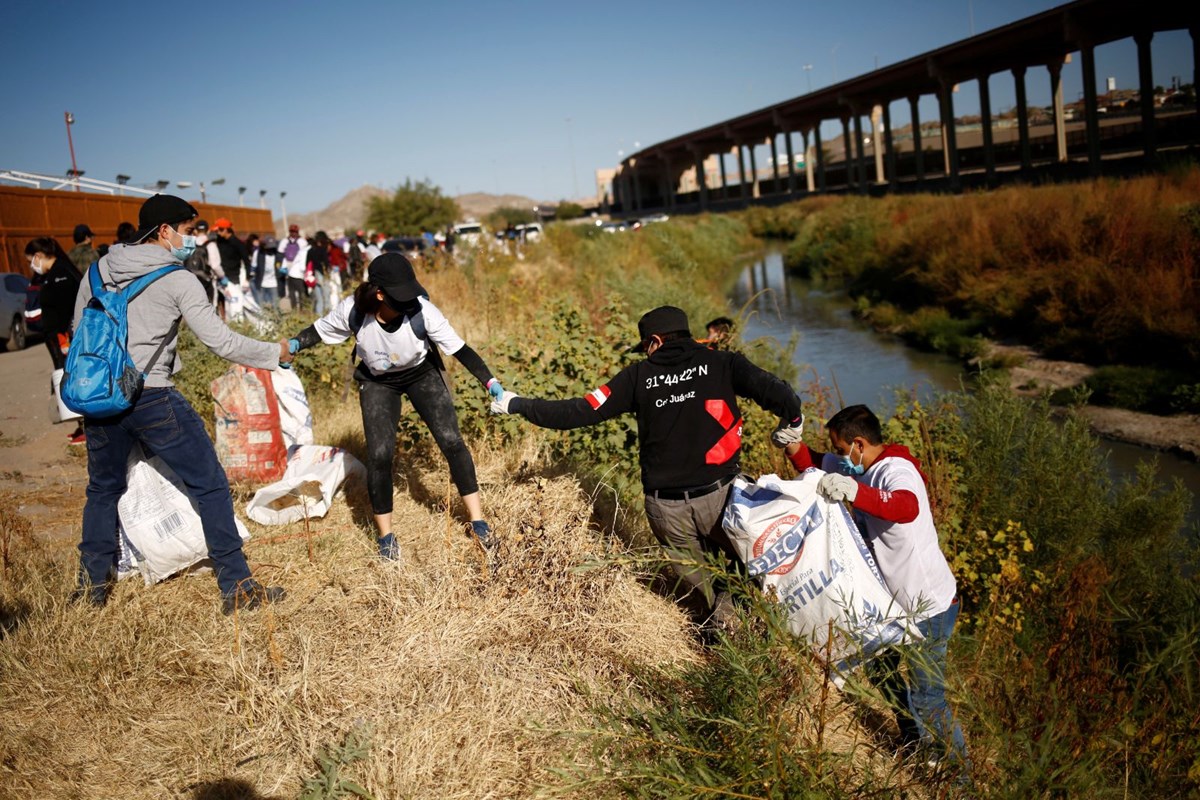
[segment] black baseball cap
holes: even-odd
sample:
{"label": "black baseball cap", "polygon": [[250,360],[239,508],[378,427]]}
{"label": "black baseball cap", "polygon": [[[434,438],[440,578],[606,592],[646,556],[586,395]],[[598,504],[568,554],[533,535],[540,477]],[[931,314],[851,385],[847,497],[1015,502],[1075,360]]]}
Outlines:
{"label": "black baseball cap", "polygon": [[408,302],[420,296],[429,296],[426,291],[416,279],[414,269],[406,257],[400,253],[390,252],[383,254],[372,260],[369,267],[367,280],[384,291],[389,297],[398,302]]}
{"label": "black baseball cap", "polygon": [[638,329],[640,341],[631,350],[638,353],[645,352],[647,342],[654,335],[662,335],[672,333],[680,333],[690,336],[690,329],[686,314],[682,309],[671,306],[662,306],[648,312],[641,317],[638,323]]}
{"label": "black baseball cap", "polygon": [[172,195],[156,194],[145,200],[139,211],[139,226],[130,243],[138,244],[161,225],[166,224],[173,226],[192,219],[198,216],[198,211],[183,199]]}
{"label": "black baseball cap", "polygon": [[74,242],[77,244],[82,243],[86,238],[95,236],[87,224],[79,224],[74,227],[73,236]]}

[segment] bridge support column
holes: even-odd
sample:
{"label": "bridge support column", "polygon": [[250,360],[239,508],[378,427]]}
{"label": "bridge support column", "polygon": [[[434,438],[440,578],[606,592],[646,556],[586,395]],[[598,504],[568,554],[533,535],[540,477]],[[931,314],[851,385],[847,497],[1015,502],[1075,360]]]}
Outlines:
{"label": "bridge support column", "polygon": [[855,160],[855,182],[860,191],[866,192],[868,184],[866,176],[865,149],[862,127],[862,115],[854,108],[853,129],[855,140],[854,144]]}
{"label": "bridge support column", "polygon": [[1063,61],[1055,61],[1046,65],[1051,79],[1051,94],[1053,106],[1056,153],[1056,162],[1065,164],[1068,160],[1065,124],[1066,124],[1061,75]]}
{"label": "bridge support column", "polygon": [[919,108],[919,96],[914,95],[908,97],[910,108],[911,123],[913,142],[914,168],[917,185],[921,185],[924,181],[924,155],[922,147],[922,141]]}
{"label": "bridge support column", "polygon": [[777,140],[778,135],[774,134],[769,139],[771,158],[773,182],[772,193],[776,194],[780,192],[779,180],[778,153]]}
{"label": "bridge support column", "polygon": [[1021,169],[1024,173],[1030,171],[1032,166],[1030,148],[1028,110],[1025,81],[1026,68],[1024,66],[1012,68],[1015,83],[1018,124],[1019,145]]}
{"label": "bridge support column", "polygon": [[788,174],[787,191],[790,195],[795,192],[795,161],[793,149],[793,133],[788,129],[784,134],[788,164]]}
{"label": "bridge support column", "polygon": [[872,107],[870,118],[872,130],[871,138],[875,164],[875,183],[880,184],[885,183],[884,160],[884,149],[882,145],[882,127],[881,123],[882,111],[882,106],[877,104]]}
{"label": "bridge support column", "polygon": [[1144,149],[1144,155],[1148,158],[1153,158],[1156,154],[1156,137],[1154,107],[1154,87],[1152,71],[1151,48],[1152,32],[1140,32],[1133,37],[1137,45],[1139,80]]}
{"label": "bridge support column", "polygon": [[815,177],[816,173],[814,168],[815,160],[814,148],[809,143],[809,135],[807,130],[801,131],[805,164],[806,184],[806,191],[811,194],[815,191]]}
{"label": "bridge support column", "polygon": [[950,79],[940,78],[939,104],[940,108],[945,172],[952,190],[957,191],[961,188],[960,181],[957,148],[957,134],[954,115],[953,100],[954,84]]}
{"label": "bridge support column", "polygon": [[722,152],[718,152],[718,161],[720,169],[721,187],[721,198],[723,201],[728,199],[728,194],[727,175],[725,161],[725,157],[726,153]]}
{"label": "bridge support column", "polygon": [[818,121],[814,127],[814,143],[815,155],[817,163],[817,183],[819,191],[824,192],[827,187],[827,181],[825,157],[820,129],[820,122]]}
{"label": "bridge support column", "polygon": [[882,118],[884,142],[884,146],[886,153],[886,172],[885,177],[887,182],[895,184],[897,176],[897,162],[894,144],[890,114],[890,102],[885,102],[882,106]]}
{"label": "bridge support column", "polygon": [[678,185],[678,181],[674,179],[673,169],[670,159],[664,159],[663,170],[664,205],[671,211],[675,210]]}
{"label": "bridge support column", "polygon": [[693,151],[698,188],[700,211],[707,211],[708,205],[708,194],[705,167],[705,154],[698,148],[694,148]]}
{"label": "bridge support column", "polygon": [[752,142],[746,146],[749,155],[750,169],[751,199],[758,199],[760,196],[760,188],[756,158],[756,145]]}
{"label": "bridge support column", "polygon": [[992,124],[989,78],[988,74],[983,74],[978,77],[978,86],[981,114],[982,143],[984,152],[986,182],[991,186],[995,180],[995,157]]}
{"label": "bridge support column", "polygon": [[736,145],[738,168],[739,190],[739,199],[744,200],[748,199],[746,189],[746,173],[743,146],[739,141]]}
{"label": "bridge support column", "polygon": [[848,117],[844,116],[841,119],[843,138],[843,143],[845,174],[845,182],[846,186],[851,188],[855,185],[854,180],[854,152]]}
{"label": "bridge support column", "polygon": [[1085,125],[1087,142],[1089,174],[1093,177],[1099,175],[1101,165],[1100,140],[1094,47],[1090,42],[1080,45],[1085,103]]}

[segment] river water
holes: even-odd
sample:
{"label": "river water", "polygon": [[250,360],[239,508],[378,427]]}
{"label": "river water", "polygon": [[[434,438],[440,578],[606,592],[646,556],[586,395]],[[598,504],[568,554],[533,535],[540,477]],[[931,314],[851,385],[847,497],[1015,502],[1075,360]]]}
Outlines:
{"label": "river water", "polygon": [[[867,404],[882,417],[894,411],[896,389],[912,393],[925,402],[938,393],[968,388],[968,378],[957,360],[909,348],[895,337],[880,334],[852,315],[853,302],[843,293],[815,288],[808,282],[785,274],[780,250],[768,249],[761,258],[743,268],[729,297],[734,310],[744,309],[743,339],[770,337],[786,345],[794,334],[800,335],[791,360],[804,371],[798,378],[801,385],[816,379],[835,390],[833,405]],[[1108,453],[1108,465],[1114,478],[1132,474],[1138,462],[1158,458],[1160,480],[1180,479],[1194,497],[1188,526],[1200,537],[1200,464],[1150,449],[1106,439],[1100,444]]]}

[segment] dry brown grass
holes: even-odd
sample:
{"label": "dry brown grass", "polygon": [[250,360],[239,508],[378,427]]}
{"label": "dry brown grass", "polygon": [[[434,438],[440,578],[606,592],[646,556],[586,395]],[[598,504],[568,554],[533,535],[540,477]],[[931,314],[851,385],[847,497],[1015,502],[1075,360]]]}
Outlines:
{"label": "dry brown grass", "polygon": [[[630,688],[634,669],[670,665],[698,656],[684,615],[619,567],[578,570],[614,544],[589,526],[590,502],[570,478],[509,480],[526,452],[477,454],[485,507],[502,541],[494,577],[454,510],[458,506],[443,462],[435,457],[414,469],[423,503],[398,492],[395,525],[405,553],[401,566],[377,561],[371,530],[341,501],[326,519],[312,522],[313,561],[309,562],[304,523],[273,529],[257,527],[246,551],[258,577],[289,589],[285,602],[261,612],[224,619],[212,577],[177,578],[147,589],[135,580],[122,582],[102,611],[66,604],[75,566],[74,550],[39,543],[12,525],[9,565],[0,594],[8,633],[0,641],[0,784],[6,797],[198,797],[235,795],[234,786],[253,787],[239,796],[294,797],[304,778],[318,774],[313,755],[355,729],[370,730],[370,756],[347,772],[381,797],[522,797],[552,779],[546,768],[568,760],[573,743],[551,731],[581,726],[589,695],[619,696]],[[351,436],[358,423],[357,408],[326,414],[317,439]]]}

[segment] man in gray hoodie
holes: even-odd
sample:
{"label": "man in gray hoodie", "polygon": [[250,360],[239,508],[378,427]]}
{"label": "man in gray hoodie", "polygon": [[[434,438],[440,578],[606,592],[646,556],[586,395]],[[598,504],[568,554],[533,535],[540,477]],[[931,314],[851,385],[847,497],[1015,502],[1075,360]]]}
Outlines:
{"label": "man in gray hoodie", "polygon": [[[224,359],[270,371],[292,360],[286,340],[279,343],[258,341],[233,332],[219,319],[199,280],[184,268],[157,279],[129,304],[128,350],[139,371],[146,375],[144,389],[131,409],[111,417],[84,419],[87,438],[89,480],[83,518],[79,586],[74,597],[100,606],[106,603],[114,575],[117,551],[117,503],[126,488],[126,461],[135,442],[149,454],[158,456],[177,473],[198,506],[207,547],[222,596],[225,615],[282,599],[283,588],[261,586],[251,575],[235,525],[229,482],[198,414],[173,385],[171,377],[179,368],[176,349],[181,319],[210,350]],[[169,264],[181,264],[196,246],[192,230],[198,214],[188,202],[170,195],[153,195],[141,206],[138,230],[128,244],[115,244],[96,266],[106,288],[122,289],[139,276]],[[76,299],[74,317],[76,328],[93,293],[86,274]]]}

